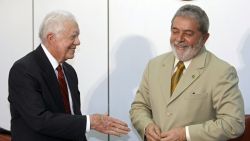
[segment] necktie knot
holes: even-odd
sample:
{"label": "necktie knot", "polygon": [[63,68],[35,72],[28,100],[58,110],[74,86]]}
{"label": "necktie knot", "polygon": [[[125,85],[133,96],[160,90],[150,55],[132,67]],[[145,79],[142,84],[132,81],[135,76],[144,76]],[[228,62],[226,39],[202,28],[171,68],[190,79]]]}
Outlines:
{"label": "necktie knot", "polygon": [[177,71],[179,69],[183,71],[185,69],[185,65],[184,65],[183,61],[179,61],[176,66],[177,66]]}
{"label": "necktie knot", "polygon": [[60,63],[56,69],[58,71],[62,71],[62,67]]}
{"label": "necktie knot", "polygon": [[171,94],[172,94],[177,85],[179,81],[181,76],[182,76],[183,70],[185,69],[185,65],[184,65],[183,61],[179,61],[176,66],[177,66],[177,69],[173,75],[171,79]]}

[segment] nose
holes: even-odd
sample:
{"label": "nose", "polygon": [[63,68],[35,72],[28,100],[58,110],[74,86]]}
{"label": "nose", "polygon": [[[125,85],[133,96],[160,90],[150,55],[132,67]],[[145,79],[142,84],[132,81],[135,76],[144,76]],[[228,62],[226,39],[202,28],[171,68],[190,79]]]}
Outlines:
{"label": "nose", "polygon": [[80,42],[79,37],[76,37],[74,41],[75,46],[76,45],[80,45]]}
{"label": "nose", "polygon": [[181,33],[176,36],[176,41],[180,42],[184,41],[184,37],[183,33]]}

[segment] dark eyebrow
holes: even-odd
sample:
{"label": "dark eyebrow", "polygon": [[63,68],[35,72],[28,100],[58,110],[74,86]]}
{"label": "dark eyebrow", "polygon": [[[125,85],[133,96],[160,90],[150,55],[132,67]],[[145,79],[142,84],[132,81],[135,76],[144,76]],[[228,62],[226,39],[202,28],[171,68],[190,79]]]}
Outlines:
{"label": "dark eyebrow", "polygon": [[181,30],[177,28],[173,27],[172,26],[171,30],[175,30],[182,31],[188,33],[186,32],[194,33],[194,31],[192,30],[186,29],[188,30]]}
{"label": "dark eyebrow", "polygon": [[170,28],[173,29],[177,29],[179,28],[173,27]]}
{"label": "dark eyebrow", "polygon": [[174,30],[178,30],[179,32],[179,29],[174,27],[173,28],[172,26],[171,31]]}
{"label": "dark eyebrow", "polygon": [[192,30],[184,30],[184,32],[190,32],[194,33],[194,31]]}

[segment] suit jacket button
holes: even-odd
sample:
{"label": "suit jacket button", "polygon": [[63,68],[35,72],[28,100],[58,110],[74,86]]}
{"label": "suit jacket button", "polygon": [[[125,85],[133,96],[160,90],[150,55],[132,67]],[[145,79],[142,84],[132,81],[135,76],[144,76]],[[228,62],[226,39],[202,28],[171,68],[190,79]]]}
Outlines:
{"label": "suit jacket button", "polygon": [[167,115],[167,116],[171,116],[173,114],[168,112]]}

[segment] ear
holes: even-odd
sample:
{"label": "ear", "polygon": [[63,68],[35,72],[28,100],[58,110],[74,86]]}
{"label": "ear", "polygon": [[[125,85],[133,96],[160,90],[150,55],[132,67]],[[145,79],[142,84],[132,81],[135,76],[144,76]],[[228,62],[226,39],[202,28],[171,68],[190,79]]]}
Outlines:
{"label": "ear", "polygon": [[205,44],[205,43],[209,37],[209,35],[211,34],[207,33],[203,35],[203,44]]}
{"label": "ear", "polygon": [[48,42],[50,43],[54,42],[56,38],[55,39],[55,34],[51,32],[49,32],[46,37]]}

